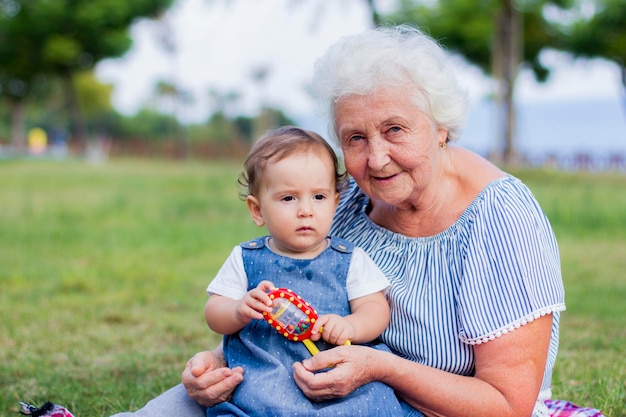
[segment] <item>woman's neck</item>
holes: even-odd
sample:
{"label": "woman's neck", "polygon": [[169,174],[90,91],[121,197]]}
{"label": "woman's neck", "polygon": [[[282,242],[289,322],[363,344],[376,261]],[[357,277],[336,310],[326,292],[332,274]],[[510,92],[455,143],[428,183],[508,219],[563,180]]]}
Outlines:
{"label": "woman's neck", "polygon": [[425,237],[435,235],[445,230],[449,227],[459,218],[461,213],[452,212],[448,209],[442,212],[431,208],[416,206],[401,208],[378,201],[372,201],[369,216],[374,223],[391,231],[397,233],[410,237]]}

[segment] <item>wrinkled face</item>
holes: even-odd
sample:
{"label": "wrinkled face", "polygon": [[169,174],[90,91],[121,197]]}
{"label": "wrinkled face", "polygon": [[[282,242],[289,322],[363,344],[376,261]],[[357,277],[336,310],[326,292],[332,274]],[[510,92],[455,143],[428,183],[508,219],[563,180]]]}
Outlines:
{"label": "wrinkled face", "polygon": [[268,163],[263,172],[261,189],[258,197],[249,196],[247,202],[252,218],[258,226],[266,226],[272,238],[273,249],[282,254],[298,257],[314,256],[326,247],[325,239],[328,235],[339,200],[339,194],[335,190],[335,178],[333,161],[329,155],[312,151],[293,154],[279,161]]}
{"label": "wrinkled face", "polygon": [[444,129],[437,129],[431,118],[419,109],[411,99],[411,95],[401,88],[385,88],[368,95],[355,95],[343,97],[337,100],[334,107],[335,121],[335,128],[343,153],[347,170],[361,188],[374,202],[378,200],[399,207],[412,205],[430,183],[438,156],[439,143],[444,141],[448,132]]}

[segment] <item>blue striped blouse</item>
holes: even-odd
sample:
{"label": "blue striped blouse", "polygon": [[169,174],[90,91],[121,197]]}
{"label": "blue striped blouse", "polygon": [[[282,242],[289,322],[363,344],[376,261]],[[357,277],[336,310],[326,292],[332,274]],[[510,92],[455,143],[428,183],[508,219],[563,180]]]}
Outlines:
{"label": "blue striped blouse", "polygon": [[473,345],[487,342],[544,315],[553,313],[553,325],[549,356],[544,375],[541,397],[549,397],[552,371],[557,356],[559,312],[565,309],[558,247],[549,222],[528,188],[517,178],[507,175],[488,184],[451,227],[435,236],[412,238],[392,232],[373,223],[365,213],[370,199],[351,181],[350,186],[342,195],[331,234],[348,239],[365,250],[392,282],[388,297],[391,307],[391,323],[381,338],[396,354],[419,363],[460,375],[474,375]]}

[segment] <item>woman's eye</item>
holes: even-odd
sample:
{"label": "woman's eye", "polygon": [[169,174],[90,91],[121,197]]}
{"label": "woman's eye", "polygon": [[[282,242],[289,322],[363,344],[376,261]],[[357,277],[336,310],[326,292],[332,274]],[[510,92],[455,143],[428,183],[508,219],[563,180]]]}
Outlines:
{"label": "woman's eye", "polygon": [[390,127],[388,131],[391,133],[396,133],[401,131],[401,128],[398,126],[394,126]]}
{"label": "woman's eye", "polygon": [[342,143],[343,142],[346,144],[350,144],[355,142],[359,142],[365,139],[366,138],[362,135],[356,134],[348,136],[347,136],[342,139]]}

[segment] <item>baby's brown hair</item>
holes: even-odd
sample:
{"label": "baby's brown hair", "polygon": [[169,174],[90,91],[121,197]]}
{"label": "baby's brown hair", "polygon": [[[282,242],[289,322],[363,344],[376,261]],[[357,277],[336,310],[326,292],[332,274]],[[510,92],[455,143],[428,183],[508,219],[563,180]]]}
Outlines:
{"label": "baby's brown hair", "polygon": [[262,173],[268,162],[274,162],[279,161],[295,153],[312,151],[325,152],[331,157],[334,166],[335,182],[335,189],[338,193],[347,185],[347,174],[340,171],[339,161],[333,149],[326,140],[317,133],[293,126],[284,126],[269,130],[254,143],[244,164],[244,169],[237,181],[241,187],[240,197],[244,200],[250,195],[257,196],[261,185]]}

